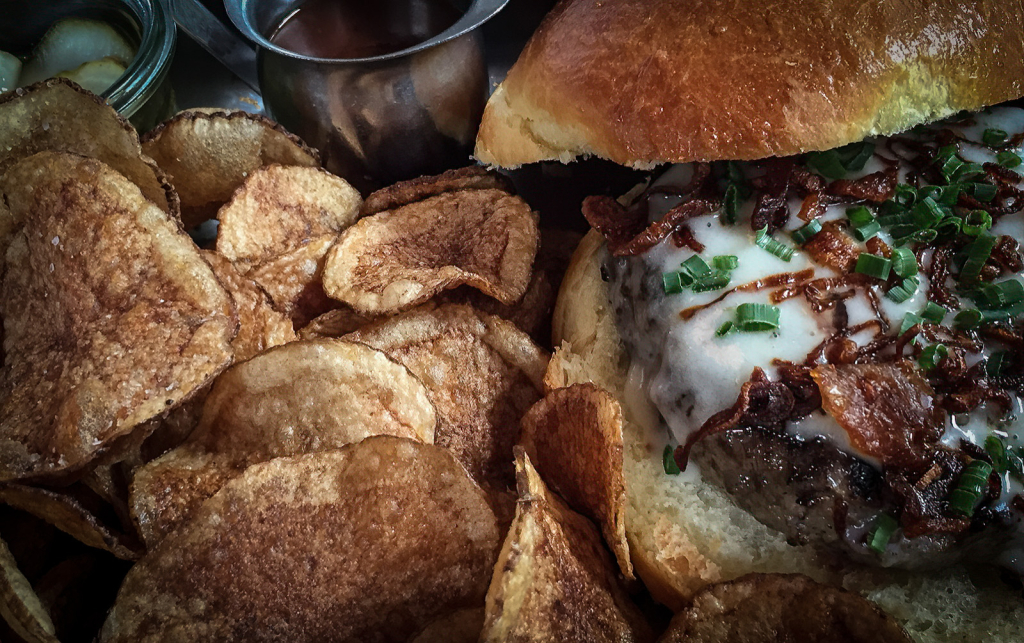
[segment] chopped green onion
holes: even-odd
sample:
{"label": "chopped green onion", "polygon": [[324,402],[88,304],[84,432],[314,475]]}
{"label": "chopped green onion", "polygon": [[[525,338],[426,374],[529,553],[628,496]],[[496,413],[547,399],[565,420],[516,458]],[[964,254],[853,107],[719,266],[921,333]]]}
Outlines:
{"label": "chopped green onion", "polygon": [[711,267],[698,255],[694,255],[682,262],[681,266],[683,272],[689,275],[695,280],[703,276],[711,273]]}
{"label": "chopped green onion", "polygon": [[891,258],[893,263],[892,268],[895,273],[901,277],[910,277],[918,274],[918,266],[916,258],[913,252],[907,248],[897,248],[893,250]]}
{"label": "chopped green onion", "polygon": [[887,514],[880,514],[876,520],[868,537],[868,548],[872,551],[878,554],[883,554],[898,526],[896,519]]}
{"label": "chopped green onion", "polygon": [[938,235],[954,236],[960,233],[963,221],[960,217],[952,216],[947,216],[937,224],[934,229]]}
{"label": "chopped green onion", "polygon": [[663,464],[664,470],[667,475],[679,475],[681,471],[674,457],[674,450],[670,445],[666,445],[663,452]]}
{"label": "chopped green onion", "polygon": [[730,281],[730,276],[728,272],[720,270],[716,270],[696,278],[690,287],[694,293],[698,293],[721,289],[728,285]]}
{"label": "chopped green onion", "polygon": [[822,224],[816,218],[793,232],[791,236],[798,245],[803,245],[816,235],[822,230]]}
{"label": "chopped green onion", "polygon": [[928,243],[936,239],[939,233],[934,229],[926,229],[924,230],[920,230],[910,235],[910,240],[915,242]]}
{"label": "chopped green onion", "polygon": [[975,328],[982,322],[983,317],[980,310],[971,308],[959,311],[954,318],[954,326],[958,329],[963,330],[967,330]]}
{"label": "chopped green onion", "polygon": [[848,209],[846,213],[851,225],[855,227],[859,227],[874,221],[875,219],[870,210],[864,206],[859,206]]}
{"label": "chopped green onion", "polygon": [[864,242],[873,237],[881,231],[881,226],[877,221],[873,221],[863,226],[857,227],[852,229],[852,234],[857,241]]}
{"label": "chopped green onion", "polygon": [[937,150],[934,162],[939,165],[943,165],[947,160],[956,156],[958,149],[957,144],[952,144],[941,147]]}
{"label": "chopped green onion", "polygon": [[945,308],[933,302],[929,301],[919,315],[924,320],[934,324],[941,324],[947,312]]}
{"label": "chopped green onion", "polygon": [[887,298],[896,303],[902,303],[910,299],[917,291],[920,282],[916,276],[912,276],[905,279],[899,284],[889,289],[886,293]]}
{"label": "chopped green onion", "polygon": [[713,264],[716,269],[721,270],[734,270],[738,265],[738,257],[734,255],[721,255],[713,257]]}
{"label": "chopped green onion", "polygon": [[738,306],[736,324],[741,331],[748,332],[756,332],[773,330],[778,328],[780,323],[780,309],[776,306],[759,303],[745,303]]}
{"label": "chopped green onion", "polygon": [[973,460],[964,470],[960,477],[957,486],[950,494],[950,510],[965,517],[971,517],[987,490],[989,477],[992,472],[992,465],[982,460]]}
{"label": "chopped green onion", "polygon": [[991,228],[993,222],[990,214],[983,210],[974,210],[969,212],[964,220],[962,229],[965,234],[972,236],[977,236]]}
{"label": "chopped green onion", "polygon": [[994,471],[1000,474],[1007,472],[1008,468],[1007,450],[1002,441],[996,435],[990,435],[985,438],[984,447],[991,458]]}
{"label": "chopped green onion", "polygon": [[736,223],[738,215],[740,200],[739,191],[735,184],[729,184],[725,191],[724,200],[724,208],[725,222],[731,225]]}
{"label": "chopped green onion", "polygon": [[727,320],[716,330],[715,335],[719,337],[725,336],[739,330],[733,321]]}
{"label": "chopped green onion", "polygon": [[917,189],[908,184],[898,184],[895,189],[895,202],[905,207],[911,207],[917,199],[918,193]]}
{"label": "chopped green onion", "polygon": [[740,164],[734,161],[726,161],[726,173],[729,181],[734,184],[739,185],[745,185],[746,181],[746,177]]}
{"label": "chopped green onion", "polygon": [[917,228],[913,226],[913,216],[905,210],[902,210],[888,214],[879,217],[879,223],[881,223],[883,227],[894,227],[900,225],[907,225],[912,226],[905,232],[908,234]]}
{"label": "chopped green onion", "polygon": [[983,322],[987,323],[1013,320],[1024,314],[1024,303],[1020,303],[1000,310],[981,310]]}
{"label": "chopped green onion", "polygon": [[1012,152],[1006,151],[1002,151],[997,154],[997,162],[998,164],[1011,169],[1020,165],[1022,161],[1020,156]]}
{"label": "chopped green onion", "polygon": [[755,242],[758,246],[782,260],[787,262],[791,260],[794,250],[790,247],[774,239],[767,231],[768,225],[757,231]]}
{"label": "chopped green onion", "polygon": [[982,140],[984,144],[990,147],[994,147],[1002,145],[1006,140],[1008,135],[1006,131],[994,128],[989,128],[984,130],[982,136]]}
{"label": "chopped green onion", "polygon": [[915,313],[907,313],[904,317],[898,334],[901,336],[915,326],[923,323],[925,320]]}
{"label": "chopped green onion", "polygon": [[858,206],[847,210],[847,216],[851,224],[853,236],[859,241],[865,241],[876,235],[882,228],[869,209],[863,206]]}
{"label": "chopped green onion", "polygon": [[1024,459],[1019,450],[1010,448],[1006,449],[1007,468],[1009,473],[1019,481],[1024,481]]}
{"label": "chopped green onion", "polygon": [[985,284],[974,293],[974,297],[979,305],[994,309],[1001,309],[1009,307],[1024,301],[1024,284],[1018,279],[1010,279],[999,283]]}
{"label": "chopped green onion", "polygon": [[846,170],[850,172],[854,172],[862,170],[874,153],[875,144],[868,141],[864,141],[860,143],[849,144],[838,149],[841,161]]}
{"label": "chopped green onion", "polygon": [[977,200],[983,202],[991,202],[995,197],[998,191],[997,186],[987,183],[973,183],[970,191],[972,196]]}
{"label": "chopped green onion", "polygon": [[932,197],[925,197],[915,205],[911,212],[915,224],[922,229],[931,228],[945,216],[945,213]]}
{"label": "chopped green onion", "polygon": [[956,155],[945,158],[940,165],[940,171],[947,181],[952,180],[954,176],[964,164]]}
{"label": "chopped green onion", "polygon": [[929,198],[942,205],[950,206],[955,205],[963,188],[962,184],[958,183],[954,183],[946,186],[936,186],[932,185],[921,188],[919,192],[920,199]]}
{"label": "chopped green onion", "polygon": [[[906,208],[913,205],[913,201],[910,202],[905,206],[895,200],[886,200],[878,208],[879,215],[883,217],[894,215],[905,212]],[[897,192],[902,185],[902,184],[897,186]],[[915,194],[915,201],[916,199],[916,192]]]}
{"label": "chopped green onion", "polygon": [[925,347],[918,358],[918,363],[922,370],[928,371],[936,367],[948,354],[948,349],[944,344],[938,343]]}
{"label": "chopped green onion", "polygon": [[814,171],[830,179],[841,179],[846,175],[847,171],[843,164],[837,151],[835,150],[827,150],[829,151],[811,153],[806,156],[806,165]]}
{"label": "chopped green onion", "polygon": [[885,258],[878,255],[867,253],[861,253],[858,257],[855,268],[855,272],[865,274],[884,281],[888,279],[892,264],[891,260]]}
{"label": "chopped green onion", "polygon": [[983,233],[978,235],[974,241],[966,248],[967,256],[968,257],[960,273],[959,278],[960,282],[969,283],[976,281],[989,257],[997,241],[996,237],[987,233]]}
{"label": "chopped green onion", "polygon": [[1008,351],[997,351],[990,356],[986,362],[986,374],[991,379],[998,379],[1005,370],[1008,357]]}
{"label": "chopped green onion", "polygon": [[681,293],[684,287],[681,272],[669,272],[663,274],[663,283],[665,294],[677,294]]}
{"label": "chopped green onion", "polygon": [[953,174],[952,180],[961,181],[985,173],[985,171],[982,165],[977,163],[970,162],[960,165]]}

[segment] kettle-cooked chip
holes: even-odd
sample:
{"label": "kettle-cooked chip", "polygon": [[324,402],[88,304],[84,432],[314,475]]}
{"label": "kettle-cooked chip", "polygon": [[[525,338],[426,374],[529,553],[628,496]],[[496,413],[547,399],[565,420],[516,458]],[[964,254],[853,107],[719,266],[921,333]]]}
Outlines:
{"label": "kettle-cooked chip", "polygon": [[143,150],[167,173],[180,198],[183,224],[186,230],[215,216],[218,209],[228,201],[247,176],[262,166],[275,163],[283,165],[320,166],[319,154],[268,118],[239,111],[225,112],[184,111],[150,131],[142,139]]}
{"label": "kettle-cooked chip", "polygon": [[18,568],[17,563],[4,540],[0,538],[0,615],[17,634],[28,643],[58,643],[51,618],[28,581]]}
{"label": "kettle-cooked chip", "polygon": [[548,355],[510,323],[466,306],[450,304],[437,307],[429,305],[367,326],[345,337],[373,346],[409,368],[425,385],[438,414],[435,443],[452,451],[477,481],[502,490],[515,482],[510,451],[519,437],[519,420],[539,398]]}
{"label": "kettle-cooked chip", "polygon": [[596,528],[584,517],[571,511],[559,498],[550,493],[524,450],[517,446],[515,456],[519,499],[514,520],[502,548],[488,593],[484,630],[479,640],[488,643],[502,643],[523,641],[604,642],[653,641],[653,632],[641,613],[620,585],[611,559]]}
{"label": "kettle-cooked chip", "polygon": [[509,178],[481,166],[469,166],[462,168],[449,170],[435,176],[425,176],[399,182],[371,193],[362,205],[363,217],[423,200],[443,193],[471,189],[495,189],[514,194],[515,190]]}
{"label": "kettle-cooked chip", "polygon": [[750,574],[734,580],[709,586],[695,596],[690,607],[676,614],[668,630],[661,639],[661,643],[773,643],[777,641],[827,641],[837,643],[908,643],[913,641],[896,621],[871,602],[849,591],[819,583],[799,574]]}
{"label": "kettle-cooked chip", "polygon": [[257,283],[269,296],[275,308],[291,318],[294,328],[302,328],[312,319],[338,306],[337,302],[326,296],[323,286],[322,279],[326,253],[334,245],[337,235],[331,234],[318,237],[303,246],[254,266],[246,266],[244,262],[239,262],[240,269],[246,270],[245,275]]}
{"label": "kettle-cooked chip", "polygon": [[623,574],[628,578],[634,578],[625,531],[625,479],[623,467],[623,420],[619,404],[613,396],[593,384],[586,383],[551,391],[523,417],[520,442],[550,485],[575,509],[597,522],[608,544],[615,554]]}
{"label": "kettle-cooked chip", "polygon": [[552,314],[562,278],[568,266],[573,250],[583,235],[570,231],[542,229],[540,246],[533,267],[533,271],[525,293],[517,302],[508,305],[465,285],[437,296],[437,300],[468,304],[478,309],[510,321],[533,338],[541,347],[551,348],[551,328]]}
{"label": "kettle-cooked chip", "polygon": [[324,337],[340,337],[346,334],[351,333],[376,320],[376,316],[365,315],[356,311],[350,307],[343,305],[341,307],[322,314],[313,319],[300,330],[299,335],[301,339],[312,339]]}
{"label": "kettle-cooked chip", "polygon": [[102,162],[62,152],[42,152],[18,163],[3,175],[0,184],[19,228],[7,248],[0,299],[6,358],[0,377],[0,481],[79,469],[121,436],[185,398],[222,370],[231,360],[230,341],[238,328],[232,302],[191,240],[167,215],[148,201],[134,184]]}
{"label": "kettle-cooked chip", "polygon": [[426,301],[439,292],[467,284],[509,305],[522,297],[528,284],[539,237],[536,216],[522,199],[495,188],[446,193],[362,219],[345,231],[328,256],[323,277],[324,290],[329,295],[364,313],[398,312]]}
{"label": "kettle-cooked chip", "polygon": [[437,419],[424,385],[401,365],[369,346],[333,339],[291,343],[265,352],[222,373],[206,400],[199,424],[183,444],[139,469],[133,480],[131,497],[132,511],[146,544],[151,547],[194,514],[201,503],[252,464],[275,458],[335,448],[375,435],[394,435],[432,444]]}
{"label": "kettle-cooked chip", "polygon": [[41,151],[65,151],[98,159],[122,174],[139,187],[144,196],[175,218],[180,216],[178,198],[164,174],[151,159],[143,154],[138,135],[130,124],[100,98],[66,79],[54,78],[14,91],[0,97],[0,175],[20,160]]}
{"label": "kettle-cooked chip", "polygon": [[271,165],[256,169],[218,212],[217,252],[231,260],[258,263],[293,250],[320,236],[339,233],[357,221],[362,200],[358,191],[342,179],[318,167]]}
{"label": "kettle-cooked chip", "polygon": [[130,571],[99,638],[101,642],[179,640],[404,642],[442,615],[482,604],[504,531],[483,490],[473,482],[451,454],[444,449],[400,438],[377,436],[336,450],[274,460],[252,466],[203,504],[193,519],[171,534]]}
{"label": "kettle-cooked chip", "polygon": [[201,251],[202,256],[210,265],[214,273],[233,298],[235,302],[239,320],[239,330],[232,342],[234,360],[238,362],[246,360],[271,347],[294,341],[296,337],[291,321],[284,315],[273,308],[265,292],[251,279],[241,274],[228,259],[215,252],[209,251]]}
{"label": "kettle-cooked chip", "polygon": [[0,487],[0,504],[5,504],[40,518],[88,546],[105,550],[122,559],[135,561],[141,554],[141,546],[134,537],[116,531],[99,516],[99,508],[95,502],[88,504],[88,498],[77,498],[69,492],[62,492],[12,483],[2,483]]}

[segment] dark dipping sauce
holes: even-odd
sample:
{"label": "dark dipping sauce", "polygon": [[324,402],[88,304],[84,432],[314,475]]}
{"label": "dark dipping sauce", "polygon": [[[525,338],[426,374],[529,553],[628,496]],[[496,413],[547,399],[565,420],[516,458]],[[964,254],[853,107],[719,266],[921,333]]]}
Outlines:
{"label": "dark dipping sauce", "polygon": [[299,54],[321,58],[367,58],[396,52],[419,44],[439,34],[456,22],[462,13],[446,0],[381,0],[377,1],[339,0],[309,0],[286,17],[270,38],[274,44]]}

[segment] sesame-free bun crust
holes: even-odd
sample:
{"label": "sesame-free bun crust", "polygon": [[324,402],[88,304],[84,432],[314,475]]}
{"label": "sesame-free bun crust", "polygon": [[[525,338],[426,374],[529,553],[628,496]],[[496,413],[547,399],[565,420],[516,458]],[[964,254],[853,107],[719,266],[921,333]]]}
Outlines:
{"label": "sesame-free bun crust", "polygon": [[998,581],[998,571],[957,567],[931,573],[915,573],[871,568],[843,563],[839,558],[818,556],[812,548],[789,545],[782,534],[765,526],[737,506],[723,491],[695,476],[668,476],[663,469],[657,422],[636,395],[627,394],[628,357],[619,335],[605,282],[601,279],[601,264],[607,256],[604,240],[593,230],[580,242],[562,284],[553,317],[553,341],[557,348],[544,379],[547,390],[590,381],[606,389],[623,402],[623,462],[626,486],[625,528],[634,567],[654,597],[675,610],[682,609],[696,593],[711,583],[732,580],[751,572],[776,573],[799,573],[864,595],[901,622],[911,636],[921,643],[946,643],[970,641],[1019,641],[1024,621],[1024,603],[1020,592]]}
{"label": "sesame-free bun crust", "polygon": [[563,0],[547,17],[487,105],[476,144],[476,156],[482,163],[507,167],[543,160],[570,161],[581,155],[596,155],[628,166],[645,167],[664,162],[746,160],[834,148],[873,135],[887,135],[964,110],[971,110],[1024,96],[1024,1],[1012,0],[702,0]]}

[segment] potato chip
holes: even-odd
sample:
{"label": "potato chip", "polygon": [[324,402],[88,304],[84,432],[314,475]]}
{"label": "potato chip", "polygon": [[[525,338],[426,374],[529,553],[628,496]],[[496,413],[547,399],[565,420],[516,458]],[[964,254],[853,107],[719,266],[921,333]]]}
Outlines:
{"label": "potato chip", "polygon": [[98,159],[122,174],[139,187],[144,196],[173,217],[178,219],[180,212],[178,198],[164,174],[151,159],[143,154],[138,135],[132,126],[100,98],[65,79],[50,79],[0,96],[0,175],[20,160],[44,150],[71,152]]}
{"label": "potato chip", "polygon": [[283,165],[320,166],[319,154],[268,118],[239,111],[225,112],[184,111],[147,133],[142,140],[142,149],[167,173],[181,200],[182,220],[186,230],[215,216],[218,209],[228,201],[247,176],[262,166],[275,163]]}
{"label": "potato chip", "polygon": [[338,302],[331,299],[324,292],[322,278],[326,254],[335,243],[336,235],[331,234],[319,237],[296,249],[248,269],[245,275],[257,283],[269,296],[275,308],[290,318],[294,328],[302,328],[314,318],[339,306]]}
{"label": "potato chip", "polygon": [[[127,560],[136,560],[141,554],[140,544],[133,537],[116,531],[99,517],[100,508],[95,499],[91,502],[87,494],[72,495],[73,488],[65,492],[59,492],[46,489],[11,483],[0,484],[0,502],[40,518],[86,545],[107,551],[120,558]],[[78,485],[79,492],[88,490]]]}
{"label": "potato chip", "polygon": [[203,504],[193,519],[169,536],[130,571],[99,638],[100,642],[169,640],[310,641],[355,641],[404,642],[442,615],[482,604],[504,531],[486,496],[449,452],[437,447],[390,436],[379,436],[336,450],[274,460],[252,466]]}
{"label": "potato chip", "polygon": [[437,299],[444,302],[465,303],[483,311],[506,319],[531,336],[538,345],[551,349],[551,327],[552,315],[560,284],[572,254],[581,237],[578,233],[567,231],[542,229],[540,246],[526,291],[521,299],[509,306],[475,289],[465,286],[440,294]]}
{"label": "potato chip", "polygon": [[72,641],[92,641],[99,631],[131,563],[110,558],[108,554],[95,550],[89,550],[81,553],[67,554],[33,583],[36,593],[52,619],[58,638],[65,643]]}
{"label": "potato chip", "polygon": [[61,152],[43,152],[17,163],[0,180],[13,216],[21,225],[7,248],[0,303],[4,326],[5,365],[0,377],[0,481],[79,470],[115,440],[190,395],[231,361],[230,341],[238,328],[232,302],[189,237],[163,212],[148,202],[135,185],[99,161]]}
{"label": "potato chip", "polygon": [[480,189],[446,193],[362,219],[346,231],[329,254],[323,276],[324,290],[331,297],[348,304],[361,312],[373,314],[404,310],[426,301],[439,292],[467,284],[507,304],[517,301],[525,294],[538,244],[537,218],[523,200],[500,190]]}
{"label": "potato chip", "polygon": [[460,610],[445,616],[431,623],[412,639],[408,643],[478,643],[484,620],[484,608],[480,607]]}
{"label": "potato chip", "polygon": [[597,529],[584,517],[571,511],[560,499],[550,493],[524,450],[517,446],[515,456],[519,498],[516,515],[501,551],[488,592],[485,622],[480,641],[499,643],[519,641],[601,642],[654,641],[654,635],[644,617],[619,584],[613,561],[602,543]]}
{"label": "potato chip", "polygon": [[399,182],[376,191],[369,195],[362,206],[362,215],[367,216],[413,203],[444,193],[470,189],[495,189],[514,194],[515,190],[508,178],[481,166],[469,166],[451,170],[435,176],[425,176]]}
{"label": "potato chip", "polygon": [[555,491],[565,498],[569,505],[595,521],[599,525],[625,576],[632,579],[633,573],[625,531],[625,478],[623,468],[623,420],[619,403],[612,395],[592,384],[577,384],[566,388],[551,391],[523,417],[520,442]]}
{"label": "potato chip", "polygon": [[827,641],[837,643],[908,643],[912,640],[898,623],[874,604],[851,592],[816,582],[805,576],[794,574],[749,574],[738,579],[709,586],[695,596],[690,607],[676,614],[661,643],[772,643],[778,641]]}
{"label": "potato chip", "polygon": [[244,261],[258,263],[293,250],[318,237],[339,233],[354,223],[358,217],[362,200],[358,191],[342,179],[318,167],[272,165],[255,169],[227,203],[218,212],[217,252],[233,261]]}
{"label": "potato chip", "polygon": [[136,471],[131,496],[132,511],[144,540],[150,547],[192,516],[201,503],[251,464],[275,458],[335,448],[375,435],[394,435],[432,444],[437,417],[424,386],[403,366],[368,346],[332,339],[291,343],[268,351],[221,374],[205,403],[200,423],[183,444]]}
{"label": "potato chip", "polygon": [[405,366],[425,384],[438,415],[435,443],[452,451],[479,483],[503,490],[515,483],[510,451],[519,437],[519,419],[539,399],[547,354],[508,322],[465,306],[451,304],[438,307],[430,305],[370,325],[345,337],[381,350]]}
{"label": "potato chip", "polygon": [[15,560],[3,539],[0,539],[0,615],[26,643],[57,643],[54,626],[48,613],[28,581],[20,571]]}
{"label": "potato chip", "polygon": [[201,251],[203,258],[208,262],[216,276],[233,298],[238,312],[239,324],[238,333],[232,341],[235,362],[244,361],[272,347],[293,341],[296,337],[291,321],[283,314],[274,309],[265,292],[252,280],[240,274],[231,262],[216,252],[208,251]]}
{"label": "potato chip", "polygon": [[364,315],[345,305],[322,314],[313,319],[300,330],[299,337],[303,339],[311,339],[325,337],[339,337],[357,330],[378,319],[377,316]]}

